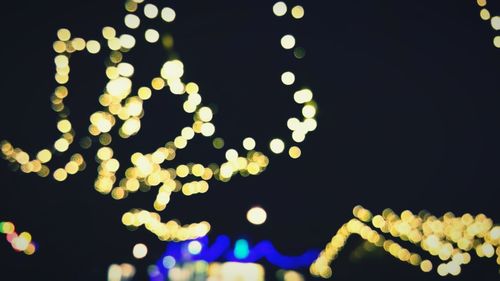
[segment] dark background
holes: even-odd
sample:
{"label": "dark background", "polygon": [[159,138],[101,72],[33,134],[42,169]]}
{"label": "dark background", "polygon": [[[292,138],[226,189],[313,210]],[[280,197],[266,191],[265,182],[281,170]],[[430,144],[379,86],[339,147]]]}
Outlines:
{"label": "dark background", "polygon": [[[267,170],[258,177],[236,177],[229,183],[212,182],[208,194],[186,197],[176,194],[163,214],[163,218],[178,218],[184,223],[207,220],[212,224],[211,238],[221,234],[248,238],[252,243],[269,238],[284,254],[298,254],[310,248],[322,248],[341,225],[352,217],[351,208],[359,203],[377,213],[388,207],[397,211],[426,209],[439,216],[450,210],[458,215],[484,213],[498,222],[499,215],[500,97],[498,91],[500,51],[491,44],[495,34],[488,22],[482,21],[475,1],[312,1],[297,3],[305,6],[306,14],[302,21],[274,17],[271,1],[169,1],[158,5],[175,7],[178,16],[174,24],[160,27],[174,35],[175,47],[185,65],[185,80],[199,83],[204,103],[218,106],[215,121],[218,136],[224,137],[227,148],[241,148],[241,139],[254,135],[262,151],[273,136],[289,136],[286,119],[301,114],[289,90],[280,85],[279,75],[289,68],[297,74],[297,84],[311,87],[319,104],[318,127],[301,146],[304,155],[298,160],[273,156]],[[0,241],[0,280],[105,280],[108,265],[130,261],[140,271],[134,280],[146,280],[145,268],[161,256],[165,245],[144,229],[129,233],[120,223],[121,214],[133,207],[152,209],[153,193],[136,194],[121,202],[100,194],[92,188],[97,169],[90,150],[86,172],[62,183],[10,171],[6,162],[0,164],[0,220],[12,220],[20,231],[30,231],[40,250],[32,257],[14,252],[6,241]],[[52,44],[58,28],[68,27],[74,35],[89,39],[99,38],[102,26],[111,25],[124,32],[122,1],[12,1],[2,4],[0,21],[2,74],[0,80],[0,136],[33,153],[53,143],[58,135],[55,125],[57,118],[50,108],[49,98],[55,86]],[[182,113],[182,98],[161,94],[145,105],[146,115],[140,135],[126,141],[115,138],[113,146],[123,160],[134,151],[148,152],[170,140],[189,122],[190,115]],[[105,84],[103,56],[81,55],[72,56],[68,104],[78,137],[85,133],[89,115],[99,108],[97,100]],[[434,280],[441,278],[434,272],[426,274],[385,254],[352,262],[349,254],[362,241],[354,237],[333,265],[333,280]],[[135,64],[138,85],[146,83],[168,57],[164,51],[141,44],[125,59]],[[224,154],[212,148],[209,139],[198,138],[173,162],[178,164],[191,161],[220,162]],[[472,264],[462,268],[462,274],[454,280],[498,280],[498,266],[493,259],[480,259],[473,254]],[[292,33],[306,50],[306,57],[298,62],[280,48],[279,40],[285,33]],[[257,227],[245,221],[246,210],[255,205],[262,205],[268,212],[267,224]],[[147,243],[150,252],[144,261],[133,260],[131,249],[138,242]],[[500,11],[498,4],[489,3],[490,12]],[[269,281],[275,276],[268,272]]]}

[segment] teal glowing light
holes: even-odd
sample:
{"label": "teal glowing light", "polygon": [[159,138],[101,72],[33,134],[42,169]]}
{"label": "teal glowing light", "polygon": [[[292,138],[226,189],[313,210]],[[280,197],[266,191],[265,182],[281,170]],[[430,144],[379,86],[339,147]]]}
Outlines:
{"label": "teal glowing light", "polygon": [[243,239],[240,239],[236,241],[234,251],[234,256],[238,259],[244,259],[248,257],[250,251],[249,250],[249,246],[247,241]]}

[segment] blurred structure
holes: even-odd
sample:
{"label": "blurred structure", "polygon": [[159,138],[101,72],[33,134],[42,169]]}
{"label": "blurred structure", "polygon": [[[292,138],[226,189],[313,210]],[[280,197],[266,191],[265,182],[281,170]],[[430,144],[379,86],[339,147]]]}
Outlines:
{"label": "blurred structure", "polygon": [[0,221],[0,233],[4,234],[6,235],[6,239],[11,245],[14,250],[18,252],[22,252],[27,255],[33,255],[37,249],[36,245],[32,240],[32,235],[28,232],[21,232],[19,235],[16,231],[16,227],[12,222],[6,221]]}
{"label": "blurred structure", "polygon": [[[461,216],[456,216],[450,212],[439,218],[423,210],[417,216],[407,209],[399,215],[390,209],[385,209],[382,214],[373,216],[372,212],[358,205],[353,210],[354,218],[340,228],[318,257],[310,267],[310,271],[312,275],[328,278],[332,276],[331,264],[339,254],[349,238],[352,234],[357,234],[372,245],[382,248],[396,258],[402,261],[418,267],[424,272],[430,272],[433,268],[433,263],[428,259],[422,259],[420,254],[412,252],[393,240],[385,238],[383,233],[404,241],[408,241],[435,258],[439,264],[436,269],[439,276],[456,275],[461,274],[461,266],[468,264],[471,260],[470,251],[483,258],[496,258],[497,265],[500,265],[500,226],[494,224],[492,220],[483,214],[473,216],[467,213]],[[366,223],[371,223],[374,229]],[[380,230],[382,234],[375,229]]]}
{"label": "blurred structure", "polygon": [[134,266],[130,264],[126,263],[124,263],[120,265],[116,264],[112,264],[108,269],[108,275],[107,280],[110,281],[132,281],[134,276],[135,276],[136,271]]}
{"label": "blurred structure", "polygon": [[208,245],[208,238],[204,237],[195,240],[180,242],[171,242],[167,244],[167,249],[163,255],[156,264],[151,266],[149,270],[149,274],[152,281],[175,280],[207,280],[205,278],[213,277],[216,280],[225,280],[229,281],[240,280],[263,280],[264,276],[264,263],[268,264],[270,268],[277,268],[281,270],[302,269],[307,268],[318,255],[320,251],[314,250],[310,250],[299,256],[286,256],[277,251],[270,241],[263,241],[251,247],[246,239],[242,239],[236,240],[233,245],[227,236],[222,235],[217,237],[212,245]]}

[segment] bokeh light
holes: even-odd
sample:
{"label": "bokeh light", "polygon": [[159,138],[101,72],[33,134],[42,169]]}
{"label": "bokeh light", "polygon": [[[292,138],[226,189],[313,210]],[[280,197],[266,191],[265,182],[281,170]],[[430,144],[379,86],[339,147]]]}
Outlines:
{"label": "bokeh light", "polygon": [[252,207],[247,213],[247,220],[251,223],[255,225],[260,225],[264,223],[267,219],[267,214],[265,210],[263,208],[259,207]]}

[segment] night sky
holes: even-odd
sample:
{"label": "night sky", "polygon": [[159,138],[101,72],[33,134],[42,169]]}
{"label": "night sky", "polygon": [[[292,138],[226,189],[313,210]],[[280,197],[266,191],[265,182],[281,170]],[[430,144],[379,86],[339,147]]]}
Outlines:
{"label": "night sky", "polygon": [[[342,224],[352,218],[352,208],[359,203],[377,214],[388,207],[398,212],[408,209],[415,213],[424,209],[439,216],[450,210],[457,215],[484,213],[498,223],[500,216],[499,199],[500,173],[500,95],[498,91],[500,52],[492,43],[495,33],[488,22],[480,19],[476,1],[292,1],[286,3],[303,5],[306,13],[302,21],[274,17],[271,1],[190,1],[157,1],[158,6],[172,6],[178,16],[172,25],[152,25],[174,36],[176,52],[185,65],[185,79],[198,82],[205,103],[215,108],[216,135],[224,138],[227,148],[241,148],[242,138],[253,136],[264,152],[270,138],[290,135],[285,120],[301,113],[289,90],[280,83],[280,74],[290,68],[298,75],[296,83],[311,88],[318,103],[318,129],[310,134],[301,146],[303,156],[295,161],[284,155],[270,155],[270,165],[262,175],[251,177],[234,177],[228,184],[211,180],[209,193],[189,197],[175,194],[161,217],[189,223],[207,220],[213,225],[209,237],[226,234],[234,239],[245,237],[252,243],[269,238],[282,253],[297,255],[311,248],[321,249]],[[131,262],[138,270],[135,280],[147,280],[146,268],[160,257],[166,245],[143,228],[130,232],[120,222],[122,214],[132,208],[152,209],[155,193],[136,193],[121,202],[97,193],[93,186],[96,175],[95,148],[85,152],[88,166],[85,172],[59,184],[53,180],[11,171],[7,162],[0,161],[0,220],[12,220],[20,231],[29,231],[40,247],[34,256],[14,252],[4,238],[0,236],[0,280],[105,280],[108,266],[113,263]],[[59,136],[56,126],[57,116],[50,108],[50,96],[55,86],[52,44],[60,27],[68,27],[74,35],[89,39],[101,38],[101,28],[109,24],[125,32],[123,1],[57,1],[11,1],[2,4],[0,58],[2,70],[0,77],[0,139],[7,139],[31,153],[50,145]],[[148,152],[176,136],[181,128],[190,124],[191,116],[182,111],[182,98],[169,94],[154,96],[146,105],[142,131],[128,141],[115,137],[112,145],[123,162],[135,151]],[[90,114],[99,109],[98,98],[106,84],[104,55],[79,54],[72,57],[68,104],[78,137],[85,135]],[[333,264],[333,280],[438,280],[436,272],[425,273],[382,252],[358,261],[351,260],[350,253],[363,241],[355,236]],[[136,66],[134,80],[143,85],[172,54],[141,42],[130,54],[129,61]],[[177,156],[174,164],[198,161],[208,163],[223,161],[224,153],[213,148],[210,139],[199,137]],[[481,259],[473,254],[472,261],[455,280],[498,280],[498,266],[493,259]],[[279,46],[279,38],[289,32],[306,51],[305,59],[297,60]],[[257,204],[268,211],[268,221],[262,226],[251,225],[245,218],[247,210]],[[149,255],[139,262],[132,257],[132,246],[140,242],[149,246]],[[490,11],[500,13],[500,3],[488,3]],[[67,161],[67,154],[58,159]]]}

